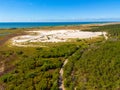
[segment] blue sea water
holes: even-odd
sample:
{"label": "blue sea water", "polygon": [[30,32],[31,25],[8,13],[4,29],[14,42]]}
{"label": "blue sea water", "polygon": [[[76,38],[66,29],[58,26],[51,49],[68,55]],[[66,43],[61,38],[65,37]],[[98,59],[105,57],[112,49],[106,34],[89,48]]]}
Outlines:
{"label": "blue sea water", "polygon": [[0,29],[7,28],[28,28],[37,27],[50,26],[61,26],[72,25],[76,25],[89,24],[95,24],[104,23],[108,23],[106,22],[3,22],[5,23],[0,22]]}

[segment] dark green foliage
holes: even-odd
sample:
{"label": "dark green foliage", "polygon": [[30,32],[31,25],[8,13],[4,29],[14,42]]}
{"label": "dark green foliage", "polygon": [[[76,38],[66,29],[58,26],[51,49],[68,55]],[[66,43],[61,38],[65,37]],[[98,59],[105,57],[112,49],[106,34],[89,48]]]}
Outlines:
{"label": "dark green foliage", "polygon": [[8,75],[4,75],[1,79],[4,83],[6,83],[12,80],[13,78],[11,74],[6,74]]}
{"label": "dark green foliage", "polygon": [[65,67],[65,72],[64,76],[65,80],[65,86],[68,90],[72,90],[76,88],[76,90],[119,90],[120,88],[120,51],[120,43],[119,39],[120,35],[120,25],[109,25],[107,26],[95,27],[95,28],[90,30],[95,31],[106,31],[110,34],[108,34],[109,38],[107,41],[102,42],[98,42],[91,45],[85,49],[84,48],[81,52],[81,54],[72,55],[69,59],[69,61]]}
{"label": "dark green foliage", "polygon": [[77,78],[76,82],[79,87],[79,85],[84,86],[85,84],[85,88],[89,89],[92,88],[90,89],[94,89],[96,88],[102,90],[100,89],[109,90],[117,90],[120,85],[120,77],[119,79],[120,71],[119,69],[120,65],[120,56],[119,54],[120,50],[119,45],[120,47],[120,42],[107,42],[104,44],[102,44],[98,47],[98,46],[94,46],[97,47],[99,48],[97,48],[98,49],[93,48],[89,50],[86,50],[82,56],[79,61],[75,62],[75,66],[74,68],[78,71],[74,74],[80,73],[78,74],[80,75],[75,77]]}
{"label": "dark green foliage", "polygon": [[66,57],[70,56],[73,53],[78,49],[76,44],[68,44],[62,45],[64,44],[48,48],[26,48],[22,50],[18,48],[16,50],[7,52],[6,54],[5,52],[2,54],[9,56],[13,54],[13,53],[10,52],[14,52],[14,53],[19,59],[17,63],[15,63],[16,67],[13,71],[9,73],[2,76],[0,82],[4,83],[6,88],[4,89],[9,90],[58,90],[58,83],[59,71]]}
{"label": "dark green foliage", "polygon": [[0,53],[1,54],[5,57],[8,57],[14,54],[14,51],[10,50],[6,51],[8,52],[2,51]]}
{"label": "dark green foliage", "polygon": [[75,44],[68,44],[66,45],[56,46],[48,50],[44,51],[44,53],[40,53],[40,56],[44,58],[52,58],[63,57],[67,57],[73,54],[78,48]]}
{"label": "dark green foliage", "polygon": [[58,85],[58,81],[57,80],[53,83],[53,87],[52,85],[51,90],[59,90]]}
{"label": "dark green foliage", "polygon": [[23,51],[18,51],[17,53],[18,55],[22,55],[23,53]]}
{"label": "dark green foliage", "polygon": [[95,27],[89,30],[94,31],[104,31],[108,32],[109,41],[110,40],[115,41],[119,41],[120,39],[120,24],[117,24],[113,25],[107,25],[99,27]]}

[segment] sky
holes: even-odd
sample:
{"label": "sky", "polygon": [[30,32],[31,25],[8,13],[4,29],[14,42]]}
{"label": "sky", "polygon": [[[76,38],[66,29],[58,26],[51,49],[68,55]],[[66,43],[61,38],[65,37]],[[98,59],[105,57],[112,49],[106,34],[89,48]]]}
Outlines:
{"label": "sky", "polygon": [[69,21],[90,21],[95,20],[93,21],[106,20],[120,20],[120,0],[0,0],[0,22],[44,22]]}

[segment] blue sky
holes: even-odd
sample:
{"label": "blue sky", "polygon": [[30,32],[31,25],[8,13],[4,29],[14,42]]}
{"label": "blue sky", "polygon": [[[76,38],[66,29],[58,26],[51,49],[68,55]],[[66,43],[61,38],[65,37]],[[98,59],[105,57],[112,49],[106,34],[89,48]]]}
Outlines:
{"label": "blue sky", "polygon": [[0,22],[12,22],[10,21],[18,22],[37,21],[41,22],[44,21],[82,21],[99,20],[120,20],[120,0],[0,0]]}

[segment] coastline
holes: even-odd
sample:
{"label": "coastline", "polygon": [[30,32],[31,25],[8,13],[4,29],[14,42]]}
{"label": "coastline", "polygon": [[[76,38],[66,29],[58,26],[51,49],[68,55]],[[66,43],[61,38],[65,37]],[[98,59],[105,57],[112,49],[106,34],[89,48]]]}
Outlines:
{"label": "coastline", "polygon": [[116,24],[120,24],[120,22],[11,22],[13,23],[5,22],[7,23],[3,22],[4,23],[0,22],[0,29],[24,29],[31,28],[29,29],[38,28],[43,28],[54,27],[58,27],[73,26],[91,26],[95,25],[93,26],[98,25],[96,26],[103,25]]}
{"label": "coastline", "polygon": [[[53,27],[49,26],[42,27],[30,28],[17,28],[11,29],[13,28],[7,29],[1,29],[0,31],[7,32],[8,32],[12,31],[13,33],[12,33],[6,37],[0,40],[2,41],[0,42],[3,46],[3,42],[5,42],[14,37],[20,36],[28,34],[29,33],[24,32],[27,31],[37,31],[42,30],[46,31],[49,30],[47,31],[52,30],[56,30],[54,31],[59,30],[82,30],[80,31],[88,30],[95,26],[95,27],[100,26],[109,25],[120,24],[120,22],[115,22],[117,23],[113,22],[115,23],[109,23],[95,24],[90,24],[76,25],[61,26],[51,26]],[[15,33],[13,32],[17,32],[17,34],[13,34]],[[22,33],[22,34],[19,33],[23,32]],[[8,37],[9,36],[11,37]]]}

